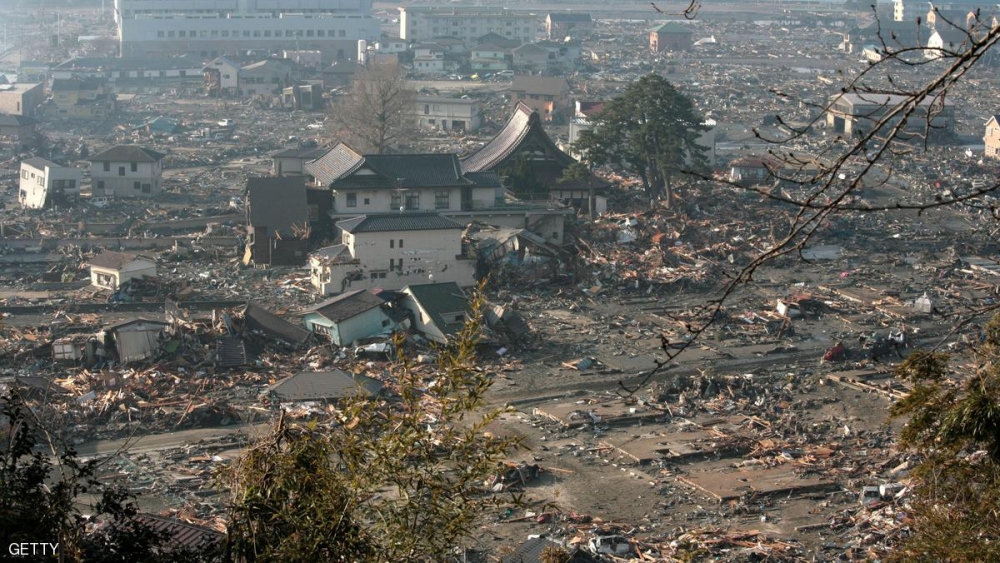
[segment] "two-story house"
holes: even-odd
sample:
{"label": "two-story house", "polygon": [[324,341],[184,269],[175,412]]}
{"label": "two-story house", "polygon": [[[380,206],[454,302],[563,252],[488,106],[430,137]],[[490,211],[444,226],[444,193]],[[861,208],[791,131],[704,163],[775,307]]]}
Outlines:
{"label": "two-story house", "polygon": [[494,43],[481,43],[471,49],[470,66],[473,71],[495,71],[506,70],[508,66],[506,58],[506,50],[502,47]]}
{"label": "two-story house", "polygon": [[592,33],[594,25],[593,19],[589,13],[555,12],[551,12],[546,15],[545,22],[545,27],[548,39],[560,41],[567,37],[571,37],[576,38],[588,36]]}
{"label": "two-story house", "polygon": [[76,78],[54,78],[51,86],[52,98],[56,114],[60,116],[72,119],[99,120],[106,118],[115,111],[117,102],[115,96],[107,88],[104,80],[97,78],[88,78],[84,79]]}
{"label": "two-story house", "polygon": [[481,126],[482,120],[480,113],[480,101],[470,98],[455,98],[436,96],[418,96],[415,101],[415,120],[419,127],[431,129],[472,132],[477,130]]}
{"label": "two-story house", "polygon": [[227,57],[217,57],[202,68],[205,83],[206,93],[210,96],[232,97],[236,95],[238,91],[238,87],[239,73],[241,68],[239,64]]}
{"label": "two-story house", "polygon": [[465,174],[457,156],[453,154],[394,154],[362,155],[340,142],[322,157],[305,165],[306,173],[313,177],[317,185],[327,187],[334,192],[334,214],[343,217],[353,214],[380,213],[395,211],[425,211],[445,213],[452,211],[468,211],[492,208],[498,198],[503,198],[499,177],[492,173],[476,174]]}
{"label": "two-story house", "polygon": [[303,177],[248,178],[246,187],[247,249],[243,262],[248,264],[252,260],[254,264],[279,266],[300,265],[306,261],[310,228],[310,215],[306,185]]}
{"label": "two-story house", "polygon": [[522,103],[531,109],[537,111],[542,121],[551,121],[555,115],[565,111],[569,108],[570,87],[566,79],[561,77],[533,76],[516,76],[510,88],[511,98],[512,103],[515,107]]}
{"label": "two-story house", "polygon": [[24,209],[42,209],[59,205],[69,205],[78,198],[82,177],[82,171],[76,168],[61,166],[45,159],[36,157],[27,159],[21,162],[18,201]]}
{"label": "two-story house", "polygon": [[377,288],[397,290],[411,284],[433,282],[454,282],[462,286],[474,286],[476,259],[463,252],[462,237],[463,225],[435,213],[396,212],[367,214],[338,222],[337,226],[342,232],[341,244],[321,249],[311,255],[309,261],[312,284],[323,294],[341,293],[350,290]]}
{"label": "two-story house", "polygon": [[992,116],[986,123],[985,128],[984,140],[985,150],[985,156],[989,158],[1000,159],[1000,114]]}
{"label": "two-story house", "polygon": [[293,83],[296,78],[295,65],[290,61],[282,59],[268,59],[244,66],[238,72],[238,92],[241,97],[279,96],[283,88]]}
{"label": "two-story house", "polygon": [[454,60],[445,56],[446,47],[436,44],[429,43],[420,45],[414,48],[413,68],[415,72],[426,74],[438,74],[451,71],[457,68],[457,62]]}
{"label": "two-story house", "polygon": [[91,166],[92,196],[110,196],[132,198],[151,198],[158,197],[162,191],[162,161],[166,155],[147,148],[133,145],[118,145],[90,157]]}

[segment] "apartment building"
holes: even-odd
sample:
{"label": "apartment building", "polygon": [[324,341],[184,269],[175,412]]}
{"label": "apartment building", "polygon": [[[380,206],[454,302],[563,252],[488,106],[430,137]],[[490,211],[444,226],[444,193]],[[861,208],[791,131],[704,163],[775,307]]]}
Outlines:
{"label": "apartment building", "polygon": [[454,37],[460,39],[468,46],[477,44],[479,38],[491,32],[503,37],[525,43],[534,41],[538,32],[539,18],[535,13],[517,12],[504,8],[488,7],[400,7],[400,38],[407,41],[423,41],[439,37]]}

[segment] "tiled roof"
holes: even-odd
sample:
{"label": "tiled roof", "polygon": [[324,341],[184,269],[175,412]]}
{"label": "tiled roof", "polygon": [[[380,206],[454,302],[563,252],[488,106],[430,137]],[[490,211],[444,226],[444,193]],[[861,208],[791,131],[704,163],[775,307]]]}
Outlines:
{"label": "tiled roof", "polygon": [[464,323],[447,322],[442,315],[448,313],[468,312],[469,308],[469,302],[461,288],[454,282],[409,285],[402,291],[410,295],[430,317],[434,325],[445,335],[452,335],[458,333]]}
{"label": "tiled roof", "polygon": [[40,122],[36,119],[31,117],[24,116],[0,114],[0,126],[11,127],[20,127],[38,124]]}
{"label": "tiled roof", "polygon": [[347,233],[382,232],[456,229],[463,229],[462,225],[452,220],[435,213],[427,213],[402,212],[394,213],[369,214],[337,222],[337,226]]}
{"label": "tiled roof", "polygon": [[314,148],[292,148],[283,150],[273,154],[272,158],[297,158],[305,160],[314,160],[323,156],[327,153],[329,149],[312,147]]}
{"label": "tiled roof", "polygon": [[[514,49],[513,52],[516,55],[539,54],[547,54],[548,50],[538,45],[534,44],[526,44],[521,46]],[[515,88],[512,84],[512,89],[516,89]],[[523,83],[520,87],[524,87]],[[531,90],[531,92],[535,92],[535,90]]]}
{"label": "tiled roof", "polygon": [[293,324],[252,302],[248,302],[245,313],[245,320],[248,328],[269,334],[278,339],[295,346],[302,345],[312,334],[304,328]]}
{"label": "tiled roof", "polygon": [[318,249],[312,253],[313,256],[324,259],[335,259],[345,254],[345,258],[351,258],[348,246],[344,244],[334,245],[325,247]]}
{"label": "tiled roof", "polygon": [[55,92],[60,91],[84,91],[97,90],[102,88],[103,84],[99,79],[81,79],[77,78],[61,79],[56,78],[52,81],[51,91]]}
{"label": "tiled roof", "polygon": [[522,102],[515,109],[513,114],[503,128],[492,140],[475,152],[462,159],[462,167],[467,172],[477,172],[492,171],[514,153],[530,135],[535,135],[538,140],[547,146],[556,159],[566,166],[575,161],[555,146],[542,127],[538,114]]}
{"label": "tiled roof", "polygon": [[137,259],[141,258],[149,261],[155,263],[154,259],[140,255],[109,251],[105,251],[89,260],[89,265],[116,270]]}
{"label": "tiled roof", "polygon": [[247,195],[249,206],[249,224],[255,227],[266,227],[271,231],[277,231],[287,235],[291,234],[293,224],[304,227],[308,220],[307,194],[303,177],[269,177],[267,178],[249,178],[247,182]]}
{"label": "tiled roof", "polygon": [[196,548],[206,543],[217,543],[223,541],[224,535],[218,531],[184,522],[180,520],[146,513],[136,515],[136,519],[154,530],[168,534],[168,545],[176,547],[189,548]]}
{"label": "tiled roof", "polygon": [[[462,167],[457,155],[451,154],[381,154],[377,155],[365,155],[362,161],[348,174],[341,175],[339,179],[332,183],[332,188],[365,187],[413,188],[420,187],[449,187],[473,185],[472,181],[464,177]],[[352,174],[363,168],[371,169],[380,178]]]}
{"label": "tiled roof", "polygon": [[355,317],[360,314],[383,304],[383,300],[367,290],[357,290],[345,293],[322,302],[308,309],[319,314],[333,322],[338,322]]}
{"label": "tiled roof", "polygon": [[43,170],[47,167],[56,168],[60,168],[61,166],[41,157],[33,157],[22,161],[22,164],[26,164],[36,169]]}
{"label": "tiled roof", "polygon": [[[522,92],[531,94],[561,96],[570,90],[569,85],[566,79],[561,77],[536,76],[528,75],[517,75],[509,88],[511,92]],[[530,46],[538,47],[534,45],[525,45],[520,49],[525,49]]]}
{"label": "tiled roof", "polygon": [[95,162],[130,162],[149,163],[156,162],[164,158],[166,155],[143,147],[132,145],[118,145],[90,157],[88,161]]}
{"label": "tiled roof", "polygon": [[269,387],[269,392],[280,400],[295,401],[343,399],[359,393],[365,396],[377,396],[383,388],[381,381],[360,374],[353,375],[338,369],[328,372],[303,372],[290,377]]}
{"label": "tiled roof", "polygon": [[306,172],[313,176],[320,185],[329,186],[339,177],[359,164],[363,159],[362,155],[343,143],[338,143],[322,156],[311,162],[307,162],[304,166]]}
{"label": "tiled roof", "polygon": [[692,32],[691,28],[683,24],[672,22],[667,22],[654,27],[651,31],[659,33],[678,33],[691,34]]}

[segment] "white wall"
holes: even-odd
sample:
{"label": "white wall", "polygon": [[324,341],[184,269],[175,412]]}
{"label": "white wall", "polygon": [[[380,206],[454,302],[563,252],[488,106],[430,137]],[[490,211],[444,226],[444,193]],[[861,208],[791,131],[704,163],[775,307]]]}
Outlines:
{"label": "white wall", "polygon": [[[131,168],[132,163],[124,162],[109,162],[110,170],[105,171],[103,162],[93,162],[91,169],[92,192],[96,195],[104,195],[120,197],[150,198],[158,196],[162,190],[162,168],[160,162],[148,163],[137,163],[137,170],[133,172]],[[144,183],[151,187],[147,193],[143,188]],[[135,189],[135,182],[140,182],[140,189]],[[124,174],[120,173],[120,168],[124,168]],[[99,187],[103,181],[103,190]]]}

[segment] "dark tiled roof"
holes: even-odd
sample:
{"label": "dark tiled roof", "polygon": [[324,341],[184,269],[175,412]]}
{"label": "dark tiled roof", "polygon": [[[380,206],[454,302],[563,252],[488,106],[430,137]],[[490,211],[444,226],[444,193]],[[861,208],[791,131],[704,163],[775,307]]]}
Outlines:
{"label": "dark tiled roof", "polygon": [[137,520],[157,531],[165,532],[169,535],[168,544],[173,547],[190,548],[196,548],[207,543],[216,543],[221,542],[224,536],[220,532],[207,528],[187,523],[176,519],[163,517],[156,515],[143,513],[137,515]]}
{"label": "dark tiled roof", "polygon": [[[519,545],[510,555],[505,556],[501,559],[501,563],[543,563],[542,555],[546,548],[561,548],[561,546],[545,538],[532,538]],[[563,548],[569,555],[570,558],[560,563],[598,563],[599,560],[587,553],[579,549],[579,547],[575,547],[568,549]]]}
{"label": "dark tiled roof", "polygon": [[447,322],[442,315],[448,313],[467,312],[469,308],[469,302],[461,288],[454,282],[419,284],[406,286],[403,291],[410,294],[419,305],[427,312],[435,326],[446,335],[456,334],[462,327],[464,323]]}
{"label": "dark tiled roof", "polygon": [[479,172],[492,171],[509,157],[516,152],[529,136],[535,136],[560,163],[566,166],[574,162],[572,158],[555,146],[542,127],[540,119],[537,113],[522,102],[515,109],[513,114],[500,132],[488,143],[475,152],[462,159],[462,167],[467,172]]}
{"label": "dark tiled roof", "polygon": [[165,157],[166,155],[147,148],[133,145],[118,145],[90,157],[89,162],[129,162],[148,163],[157,162]]}
{"label": "dark tiled roof", "polygon": [[60,79],[54,79],[51,88],[52,92],[63,91],[87,91],[98,90],[103,87],[103,83],[98,79],[93,78],[83,79],[78,78]]}
{"label": "dark tiled roof", "polygon": [[11,127],[19,127],[39,124],[38,120],[31,117],[24,116],[0,114],[0,126]]}
{"label": "dark tiled roof", "polygon": [[[514,49],[513,52],[516,55],[539,54],[547,54],[548,50],[536,44],[526,44]],[[537,91],[534,90],[529,90],[533,93]],[[516,88],[512,84],[512,89]],[[522,83],[521,87],[525,87]]]}
{"label": "dark tiled roof", "polygon": [[251,226],[268,228],[272,232],[276,231],[289,236],[292,232],[292,225],[305,226],[308,222],[307,194],[304,177],[269,177],[267,178],[249,178],[247,182],[247,196],[249,204],[249,222]]}
{"label": "dark tiled roof", "polygon": [[280,400],[295,401],[322,400],[334,400],[343,399],[360,393],[364,396],[377,396],[383,388],[381,381],[359,374],[353,375],[338,369],[328,372],[305,372],[297,374],[273,385],[269,388],[269,392]]}
{"label": "dark tiled roof", "polygon": [[455,229],[463,229],[462,225],[452,220],[435,213],[427,213],[401,212],[397,213],[369,214],[337,222],[337,226],[346,232],[351,233],[432,230]]}
{"label": "dark tiled roof", "polygon": [[569,91],[569,85],[566,79],[561,77],[536,76],[526,75],[516,76],[510,87],[511,92],[522,92],[532,94],[559,96]]}
{"label": "dark tiled roof", "polygon": [[345,173],[357,166],[363,159],[362,155],[343,143],[338,143],[322,156],[311,162],[307,162],[304,167],[307,172],[314,177],[321,186],[328,186]]}
{"label": "dark tiled roof", "polygon": [[309,331],[302,327],[293,324],[281,318],[253,302],[248,302],[245,313],[246,325],[252,330],[261,331],[287,343],[296,346],[303,344],[312,335]]}
{"label": "dark tiled roof", "polygon": [[129,263],[139,258],[146,259],[155,264],[155,260],[146,256],[110,251],[105,251],[89,260],[89,265],[117,270]]}
{"label": "dark tiled roof", "polygon": [[550,12],[548,15],[551,21],[562,23],[588,23],[592,21],[592,16],[588,13],[576,13],[554,12]]}
{"label": "dark tiled roof", "polygon": [[[365,155],[357,166],[331,184],[334,189],[357,187],[413,188],[420,187],[448,187],[472,185],[472,181],[464,177],[462,167],[457,155],[451,154],[380,154],[378,155]],[[354,174],[358,169],[367,168],[375,172],[376,176]]]}
{"label": "dark tiled roof", "polygon": [[325,155],[329,149],[323,148],[296,148],[286,149],[273,154],[272,158],[297,158],[305,160],[315,160]]}
{"label": "dark tiled roof", "polygon": [[311,311],[319,314],[333,322],[338,322],[355,317],[360,314],[383,304],[383,300],[368,290],[354,290],[322,302],[309,309]]}

